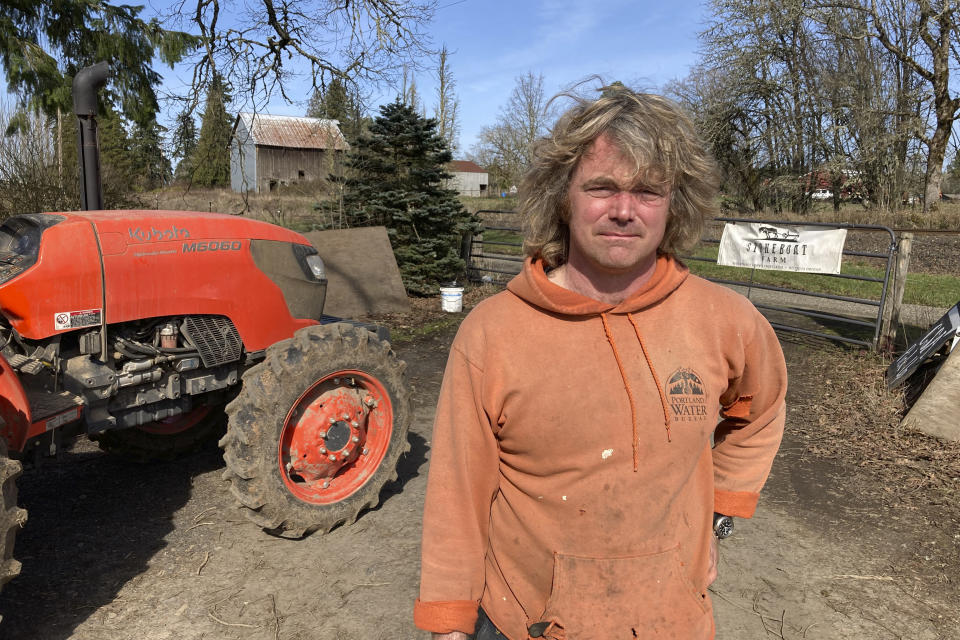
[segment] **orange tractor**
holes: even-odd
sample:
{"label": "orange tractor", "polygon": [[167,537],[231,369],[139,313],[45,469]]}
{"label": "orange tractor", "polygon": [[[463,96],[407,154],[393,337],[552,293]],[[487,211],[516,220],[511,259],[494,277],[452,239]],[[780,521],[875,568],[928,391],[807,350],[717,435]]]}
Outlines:
{"label": "orange tractor", "polygon": [[381,487],[396,476],[397,461],[406,449],[410,410],[403,365],[377,330],[322,316],[327,283],[321,258],[307,239],[295,232],[258,221],[219,214],[164,211],[101,211],[95,133],[95,88],[107,78],[105,65],[85,68],[74,82],[76,110],[80,117],[85,211],[18,215],[0,225],[0,436],[0,586],[19,573],[19,565],[12,556],[15,533],[26,521],[26,512],[17,506],[16,482],[24,457],[39,458],[57,453],[71,438],[87,434],[105,449],[144,460],[185,452],[227,428],[220,442],[233,495],[251,520],[275,535],[297,537],[354,521],[362,509],[376,505]]}

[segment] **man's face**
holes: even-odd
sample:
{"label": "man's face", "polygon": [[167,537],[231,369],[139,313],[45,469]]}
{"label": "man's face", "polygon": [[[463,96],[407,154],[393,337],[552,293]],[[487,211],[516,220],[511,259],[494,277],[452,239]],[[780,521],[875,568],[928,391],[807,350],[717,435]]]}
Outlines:
{"label": "man's face", "polygon": [[588,277],[602,279],[638,277],[654,269],[657,249],[664,235],[670,203],[669,185],[645,183],[636,173],[634,162],[619,149],[605,134],[592,143],[577,165],[568,188],[570,244],[567,265]]}

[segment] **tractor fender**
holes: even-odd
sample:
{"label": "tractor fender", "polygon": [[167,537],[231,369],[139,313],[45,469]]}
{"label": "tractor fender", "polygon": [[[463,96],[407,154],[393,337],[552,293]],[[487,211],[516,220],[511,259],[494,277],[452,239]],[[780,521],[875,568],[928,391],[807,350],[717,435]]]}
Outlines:
{"label": "tractor fender", "polygon": [[21,383],[16,373],[4,357],[0,353],[0,434],[6,441],[10,449],[18,449],[17,444],[22,443],[31,424],[31,414],[28,399]]}

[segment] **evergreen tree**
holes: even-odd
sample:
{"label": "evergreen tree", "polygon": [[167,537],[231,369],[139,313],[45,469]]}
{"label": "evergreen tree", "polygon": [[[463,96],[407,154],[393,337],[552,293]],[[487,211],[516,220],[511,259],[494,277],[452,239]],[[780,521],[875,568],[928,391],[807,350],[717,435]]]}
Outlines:
{"label": "evergreen tree", "polygon": [[230,178],[230,146],[232,130],[232,121],[226,110],[226,105],[229,100],[222,78],[215,74],[209,89],[204,112],[201,117],[201,126],[198,143],[191,158],[193,185],[212,187],[228,186]]}
{"label": "evergreen tree", "polygon": [[153,190],[161,187],[168,182],[172,174],[171,165],[162,148],[162,140],[165,129],[154,120],[146,126],[136,125],[130,137],[130,152],[133,172],[131,186],[135,189],[141,191]]}
{"label": "evergreen tree", "polygon": [[197,146],[197,133],[195,121],[189,109],[185,109],[177,115],[172,142],[172,157],[179,161],[174,176],[176,180],[188,179],[192,173],[191,159]]}
{"label": "evergreen tree", "polygon": [[107,86],[115,92],[120,110],[126,119],[145,125],[157,114],[158,106],[155,88],[163,80],[153,67],[157,61],[171,66],[182,59],[200,44],[201,39],[186,33],[166,30],[156,18],[147,21],[138,16],[144,7],[102,1],[76,0],[60,0],[56,2],[38,2],[34,0],[4,0],[0,6],[0,65],[3,69],[7,86],[24,99],[26,109],[56,118],[58,112],[72,113],[72,79],[81,68],[102,60],[110,60],[113,77]]}
{"label": "evergreen tree", "polygon": [[340,78],[334,78],[327,86],[325,91],[315,90],[308,105],[306,116],[327,119],[333,119],[339,121],[339,127],[344,136],[351,144],[358,139],[364,129],[364,119],[362,103],[355,91],[350,91],[345,83]]}
{"label": "evergreen tree", "polygon": [[[135,207],[139,205],[131,187],[135,181],[135,165],[131,151],[131,142],[127,134],[122,117],[110,102],[101,99],[96,122],[99,152],[101,184],[105,209],[113,209]],[[56,201],[56,207],[71,210],[79,208],[81,203],[80,190],[80,167],[78,155],[78,123],[76,118],[66,115],[60,119],[60,126],[56,127],[54,137],[59,139],[54,142],[58,149],[55,165],[61,192]],[[43,209],[51,210],[53,206],[47,206]]]}
{"label": "evergreen tree", "polygon": [[100,114],[97,120],[101,179],[105,192],[104,202],[106,207],[106,190],[109,185],[124,183],[129,187],[129,181],[133,174],[133,166],[129,140],[121,119],[118,113],[110,105],[102,105]]}
{"label": "evergreen tree", "polygon": [[437,292],[439,284],[453,280],[463,272],[465,265],[459,254],[461,236],[474,231],[477,220],[463,208],[455,192],[444,187],[444,181],[452,176],[443,168],[451,159],[451,153],[436,130],[436,120],[422,116],[399,98],[394,102],[380,108],[380,114],[371,125],[368,133],[362,136],[348,153],[347,164],[353,176],[344,182],[342,214],[350,226],[386,225],[407,292],[417,295],[429,295]]}

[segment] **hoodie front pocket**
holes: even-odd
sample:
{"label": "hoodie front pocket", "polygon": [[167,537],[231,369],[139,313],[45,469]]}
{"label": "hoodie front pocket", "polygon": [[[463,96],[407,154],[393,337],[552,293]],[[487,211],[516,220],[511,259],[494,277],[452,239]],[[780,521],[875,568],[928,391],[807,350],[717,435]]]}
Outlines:
{"label": "hoodie front pocket", "polygon": [[553,587],[541,620],[554,622],[562,629],[565,640],[629,640],[651,638],[682,638],[686,640],[709,638],[712,627],[712,617],[705,595],[696,591],[681,568],[678,551],[679,546],[668,550],[635,556],[597,558],[556,553],[554,557]]}

